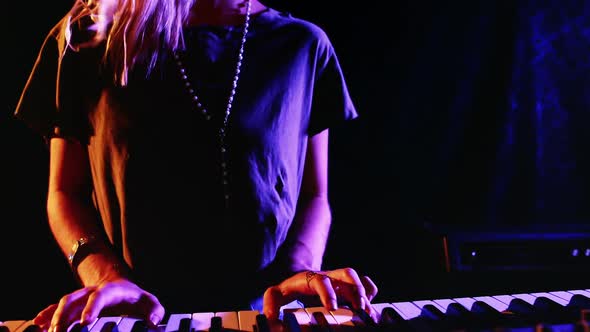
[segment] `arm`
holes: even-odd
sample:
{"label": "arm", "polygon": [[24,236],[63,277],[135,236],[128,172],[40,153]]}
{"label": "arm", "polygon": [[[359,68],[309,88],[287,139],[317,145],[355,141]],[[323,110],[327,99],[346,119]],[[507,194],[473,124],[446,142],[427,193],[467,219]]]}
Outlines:
{"label": "arm", "polygon": [[127,315],[132,314],[156,326],[164,316],[165,310],[156,296],[142,289],[127,278],[118,267],[123,262],[113,251],[106,238],[97,213],[93,206],[89,163],[86,148],[79,143],[60,138],[52,138],[50,142],[50,165],[47,209],[50,228],[59,246],[66,256],[70,253],[71,247],[79,238],[93,236],[97,239],[96,246],[90,254],[81,260],[76,270],[83,287],[62,297],[58,303],[51,304],[40,312],[33,321],[45,331],[63,332],[75,321],[79,319],[82,325],[86,325],[98,318],[103,309],[110,308],[112,315]]}
{"label": "arm", "polygon": [[354,310],[364,310],[374,322],[378,321],[378,312],[372,307],[371,302],[377,294],[378,289],[374,282],[366,275],[359,275],[357,271],[352,268],[343,268],[321,272],[322,260],[325,251],[331,223],[331,213],[328,197],[328,129],[309,138],[301,193],[298,203],[298,209],[286,242],[286,248],[287,258],[291,271],[299,271],[286,279],[266,289],[263,298],[263,313],[272,321],[278,320],[281,306],[297,299],[301,300],[309,296],[317,296],[325,308],[329,310],[337,310],[339,302],[350,304]]}
{"label": "arm", "polygon": [[92,195],[89,164],[86,147],[79,143],[61,138],[52,138],[50,142],[50,156],[49,181],[47,201],[47,211],[50,228],[59,246],[65,255],[69,254],[73,244],[81,237],[96,236],[95,251],[80,262],[76,271],[84,286],[96,285],[103,281],[116,279],[121,276],[118,267],[121,263],[110,249],[106,240],[95,210],[92,203]]}
{"label": "arm", "polygon": [[331,223],[331,212],[328,197],[328,129],[327,129],[309,138],[307,148],[302,186],[295,218],[288,236],[286,251],[288,263],[293,271],[310,270],[320,270],[322,266],[322,261],[326,246]]}

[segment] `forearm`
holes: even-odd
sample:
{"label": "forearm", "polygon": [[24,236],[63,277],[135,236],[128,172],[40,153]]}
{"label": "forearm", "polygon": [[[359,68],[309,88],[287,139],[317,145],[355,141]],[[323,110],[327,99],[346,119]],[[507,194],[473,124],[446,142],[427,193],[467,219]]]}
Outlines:
{"label": "forearm", "polygon": [[95,285],[107,279],[112,279],[117,277],[121,263],[111,248],[97,219],[97,214],[90,201],[81,200],[82,195],[57,191],[53,191],[48,195],[47,206],[48,219],[50,228],[58,245],[65,256],[69,255],[73,245],[78,239],[91,236],[95,237],[94,249],[91,254],[82,260],[75,271],[84,286]]}
{"label": "forearm", "polygon": [[323,196],[316,196],[303,199],[300,203],[299,208],[289,233],[285,248],[287,263],[293,271],[308,270],[321,270],[323,258],[325,252],[331,224],[331,212],[329,203],[327,197]]}

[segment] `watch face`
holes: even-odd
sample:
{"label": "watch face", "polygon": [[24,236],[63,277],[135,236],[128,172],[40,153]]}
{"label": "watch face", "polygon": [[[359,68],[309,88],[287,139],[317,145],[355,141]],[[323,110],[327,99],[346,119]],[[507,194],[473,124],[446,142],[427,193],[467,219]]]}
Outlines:
{"label": "watch face", "polygon": [[72,246],[70,254],[68,256],[68,260],[70,264],[71,264],[78,249],[80,245],[80,243],[78,239]]}
{"label": "watch face", "polygon": [[70,254],[68,256],[68,260],[71,266],[73,263],[74,259],[76,256],[76,254],[83,245],[85,245],[90,242],[93,238],[94,237],[83,237],[79,239],[73,244]]}

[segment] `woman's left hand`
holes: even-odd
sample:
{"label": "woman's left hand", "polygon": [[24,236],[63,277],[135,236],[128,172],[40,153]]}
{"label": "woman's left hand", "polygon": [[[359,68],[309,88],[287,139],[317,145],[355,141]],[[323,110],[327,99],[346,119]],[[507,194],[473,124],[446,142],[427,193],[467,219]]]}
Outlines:
{"label": "woman's left hand", "polygon": [[360,276],[353,268],[341,268],[327,271],[306,271],[300,272],[288,278],[277,285],[266,288],[263,299],[263,312],[269,320],[279,320],[280,307],[295,300],[300,300],[311,297],[319,298],[322,305],[328,310],[336,310],[340,305],[345,303],[355,310],[364,310],[376,323],[378,312],[372,307],[371,302],[378,292],[378,288],[368,276]]}

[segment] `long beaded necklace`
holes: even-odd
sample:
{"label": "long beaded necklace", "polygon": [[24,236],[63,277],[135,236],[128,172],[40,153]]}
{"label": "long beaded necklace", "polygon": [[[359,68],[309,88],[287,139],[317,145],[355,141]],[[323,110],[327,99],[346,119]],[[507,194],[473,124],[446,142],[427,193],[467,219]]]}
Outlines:
{"label": "long beaded necklace", "polygon": [[[219,130],[219,145],[221,158],[220,162],[222,177],[222,183],[224,191],[225,208],[229,207],[230,194],[229,181],[229,173],[227,152],[228,148],[225,140],[227,131],[229,117],[231,113],[233,102],[237,87],[244,53],[244,48],[250,22],[251,4],[251,0],[247,0],[246,14],[242,32],[241,44],[240,45],[232,84],[221,127]],[[204,115],[207,121],[211,121],[211,114],[201,102],[187,74],[185,67],[179,54],[175,51],[174,55],[182,81],[188,92],[197,111]]]}

